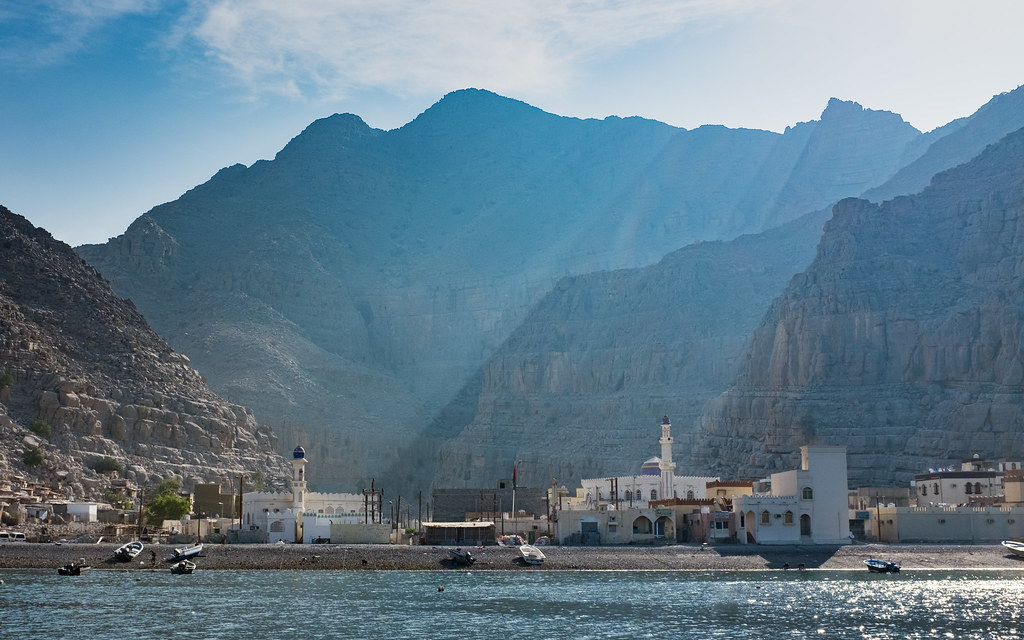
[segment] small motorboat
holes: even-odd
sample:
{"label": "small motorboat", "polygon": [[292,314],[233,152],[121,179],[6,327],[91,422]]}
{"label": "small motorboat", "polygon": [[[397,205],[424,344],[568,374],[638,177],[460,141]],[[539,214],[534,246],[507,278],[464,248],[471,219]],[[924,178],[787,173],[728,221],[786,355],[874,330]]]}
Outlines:
{"label": "small motorboat", "polygon": [[462,566],[471,566],[477,559],[468,551],[460,548],[457,548],[449,550],[450,559],[456,564]]}
{"label": "small motorboat", "polygon": [[185,547],[174,549],[172,557],[170,559],[173,563],[182,560],[187,560],[198,556],[202,553],[203,547],[203,543],[196,543]]}
{"label": "small motorboat", "polygon": [[184,559],[177,562],[170,567],[171,573],[179,575],[186,574],[192,574],[196,568],[196,564],[190,560]]}
{"label": "small motorboat", "polygon": [[78,576],[91,568],[89,565],[85,564],[85,558],[81,558],[77,560],[58,568],[58,574],[65,576]]}
{"label": "small motorboat", "polygon": [[1009,552],[1018,557],[1024,557],[1024,542],[1008,540],[1003,540],[1001,543]]}
{"label": "small motorboat", "polygon": [[896,562],[870,558],[864,561],[864,563],[872,573],[896,573],[900,571],[900,564]]}
{"label": "small motorboat", "polygon": [[132,541],[117,548],[114,552],[115,559],[123,562],[127,562],[133,560],[140,554],[144,547],[144,545],[139,541]]}
{"label": "small motorboat", "polygon": [[543,563],[545,559],[545,554],[540,549],[532,545],[526,544],[518,547],[520,558],[524,563],[532,565],[539,565]]}

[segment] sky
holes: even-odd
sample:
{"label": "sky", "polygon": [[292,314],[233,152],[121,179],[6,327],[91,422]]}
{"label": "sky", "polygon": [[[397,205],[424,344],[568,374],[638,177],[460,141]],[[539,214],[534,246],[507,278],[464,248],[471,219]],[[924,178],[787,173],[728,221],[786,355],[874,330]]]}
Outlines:
{"label": "sky", "polygon": [[471,87],[491,90],[559,115],[583,118],[638,115],[688,129],[705,124],[783,131],[789,125],[818,119],[831,96],[894,112],[924,132],[974,112],[993,96],[1024,85],[1024,2],[1015,0],[657,0],[464,0],[0,0],[0,203],[71,246],[107,241],[152,207],[173,200],[227,166],[271,158],[312,121],[336,113],[356,113],[372,127],[388,130],[408,123],[450,91]]}

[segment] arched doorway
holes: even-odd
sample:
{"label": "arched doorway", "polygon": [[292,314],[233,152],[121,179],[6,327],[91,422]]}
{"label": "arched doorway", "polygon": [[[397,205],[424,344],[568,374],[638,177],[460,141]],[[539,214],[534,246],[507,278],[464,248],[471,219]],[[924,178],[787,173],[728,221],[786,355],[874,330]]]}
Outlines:
{"label": "arched doorway", "polygon": [[811,536],[811,522],[809,514],[804,514],[800,516],[800,536]]}
{"label": "arched doorway", "polygon": [[743,519],[743,523],[747,538],[748,543],[756,543],[757,531],[756,533],[757,522],[755,514],[752,510],[745,512]]}
{"label": "arched doorway", "polygon": [[652,522],[645,516],[640,516],[634,520],[632,527],[634,534],[649,534],[653,533],[653,529]]}
{"label": "arched doorway", "polygon": [[671,539],[675,537],[674,527],[671,519],[666,516],[661,516],[654,522],[654,533],[656,538],[667,538]]}

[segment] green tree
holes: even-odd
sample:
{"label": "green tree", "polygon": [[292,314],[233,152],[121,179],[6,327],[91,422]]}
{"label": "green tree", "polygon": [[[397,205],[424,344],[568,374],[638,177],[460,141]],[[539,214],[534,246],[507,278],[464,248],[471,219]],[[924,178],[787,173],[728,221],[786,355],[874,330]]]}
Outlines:
{"label": "green tree", "polygon": [[182,484],[180,479],[172,477],[164,480],[156,487],[155,492],[150,498],[146,505],[146,521],[152,525],[161,525],[163,520],[178,520],[188,513],[191,505],[189,499],[178,494]]}
{"label": "green tree", "polygon": [[22,460],[27,466],[34,467],[42,463],[45,459],[45,454],[39,447],[33,446],[26,446],[23,452]]}
{"label": "green tree", "polygon": [[3,372],[5,373],[0,373],[0,389],[8,387],[12,385],[14,381],[14,375],[7,372]]}
{"label": "green tree", "polygon": [[104,501],[119,509],[128,510],[132,509],[132,502],[124,495],[111,490],[108,490],[103,493],[102,498]]}
{"label": "green tree", "polygon": [[45,420],[37,419],[30,424],[30,430],[42,437],[49,439],[52,434],[52,427]]}
{"label": "green tree", "polygon": [[93,462],[89,467],[100,473],[114,471],[121,473],[124,469],[123,465],[115,459],[107,456],[105,456]]}
{"label": "green tree", "polygon": [[188,513],[190,508],[190,502],[188,498],[171,493],[161,493],[153,497],[146,506],[146,521],[152,525],[159,525],[165,520],[178,520]]}

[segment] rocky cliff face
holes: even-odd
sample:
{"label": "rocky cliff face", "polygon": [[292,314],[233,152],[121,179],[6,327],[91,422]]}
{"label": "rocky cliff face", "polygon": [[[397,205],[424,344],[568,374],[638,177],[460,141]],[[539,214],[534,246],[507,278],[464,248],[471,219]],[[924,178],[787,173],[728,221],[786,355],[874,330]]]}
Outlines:
{"label": "rocky cliff face", "polygon": [[[156,207],[107,245],[78,248],[82,255],[105,274],[119,294],[129,297],[176,350],[187,354],[219,393],[247,406],[275,427],[286,450],[299,443],[308,449],[312,475],[346,490],[357,489],[393,460],[396,451],[446,406],[561,277],[601,270],[645,266],[694,241],[726,239],[826,206],[869,180],[883,179],[897,146],[890,139],[857,134],[860,145],[833,148],[878,119],[899,142],[914,132],[895,115],[831,106],[827,134],[814,135],[820,123],[805,123],[783,134],[709,126],[687,131],[636,118],[596,120],[561,118],[484,91],[461,91],[449,95],[402,129],[385,132],[371,129],[353,115],[337,115],[314,123],[271,161],[229,168],[174,202]],[[821,177],[828,166],[831,183],[802,190],[802,176]]]}
{"label": "rocky cliff face", "polygon": [[[416,473],[434,476],[437,486],[489,486],[519,459],[524,485],[546,487],[552,477],[570,486],[582,477],[639,472],[640,463],[659,452],[660,416],[670,414],[678,435],[698,420],[705,401],[727,389],[739,371],[749,339],[770,301],[782,291],[793,274],[811,261],[827,212],[818,212],[768,232],[725,242],[703,242],[676,251],[652,267],[596,273],[561,280],[485,365],[467,389],[402,457],[408,484],[414,482]],[[440,448],[435,467],[421,458]]]}
{"label": "rocky cliff face", "polygon": [[[249,411],[216,397],[184,356],[171,350],[150,328],[131,302],[116,297],[105,280],[70,248],[6,209],[0,206],[0,370],[0,436],[6,445],[0,452],[0,477],[16,471],[62,484],[79,497],[96,495],[108,480],[89,469],[102,457],[112,457],[125,467],[127,478],[143,485],[174,475],[191,480],[224,481],[245,472],[263,475],[271,485],[284,481],[288,475],[273,432],[258,425]],[[47,458],[41,464],[27,468],[21,456],[26,446],[39,446]],[[39,432],[41,421],[50,427],[48,437],[29,432],[34,422]]]}
{"label": "rocky cliff face", "polygon": [[1024,458],[1022,317],[1024,289],[1024,129],[988,148],[972,162],[937,175],[923,192],[877,205],[851,198],[836,205],[812,265],[795,279],[770,309],[752,339],[744,367],[734,387],[709,403],[688,464],[749,477],[794,465],[793,453],[805,442],[847,445],[853,486],[908,481],[910,474],[976,453],[989,458]]}

